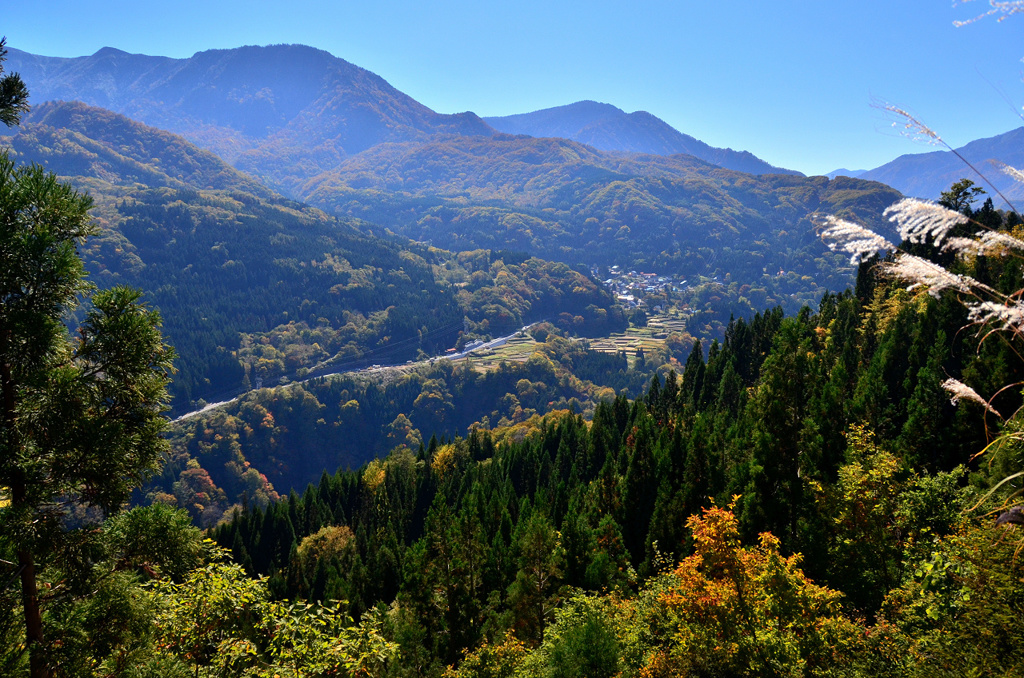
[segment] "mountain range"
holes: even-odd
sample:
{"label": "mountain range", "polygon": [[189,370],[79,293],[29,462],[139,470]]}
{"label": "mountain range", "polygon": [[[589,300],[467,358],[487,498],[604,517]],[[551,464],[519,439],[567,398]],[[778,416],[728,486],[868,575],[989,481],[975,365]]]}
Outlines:
{"label": "mountain range", "polygon": [[723,168],[754,174],[801,174],[794,171],[773,166],[748,152],[713,147],[691,136],[681,133],[662,120],[644,110],[629,113],[609,104],[590,101],[583,101],[572,104],[521,114],[499,117],[484,117],[485,121],[495,129],[510,134],[523,134],[535,137],[559,137],[583,143],[599,150],[662,155],[687,154]]}
{"label": "mountain range", "polygon": [[335,165],[343,159],[379,143],[423,139],[438,134],[489,135],[495,132],[475,114],[440,115],[394,88],[377,75],[317,49],[297,44],[203,51],[187,59],[146,56],[105,48],[88,57],[61,58],[37,56],[13,49],[9,51],[9,70],[20,72],[36,102],[51,100],[80,100],[91,105],[106,108],[152,126],[174,132],[215,153],[234,165],[286,191],[297,182]]}
{"label": "mountain range", "polygon": [[515,116],[483,120],[471,113],[448,115],[436,113],[391,86],[380,77],[324,51],[300,45],[279,45],[199,52],[187,60],[132,54],[108,47],[86,57],[68,58],[45,57],[10,49],[9,68],[20,73],[31,89],[34,101],[79,100],[181,135],[288,192],[298,183],[331,168],[344,159],[380,143],[417,141],[438,135],[489,136],[497,131],[541,137],[557,136],[588,144],[599,150],[669,155],[685,153],[719,166],[755,174],[793,172],[772,166],[746,152],[715,148],[678,131],[651,114],[642,111],[628,114],[609,104],[586,102]]}
{"label": "mountain range", "polygon": [[1005,172],[1004,166],[1015,168],[1024,167],[1024,126],[1002,134],[976,140],[956,149],[903,155],[874,169],[862,170],[837,169],[824,175],[830,178],[842,176],[882,182],[909,196],[935,201],[958,180],[968,177],[988,193],[996,207],[1006,209],[1008,200],[1016,206],[1024,205],[1024,185]]}
{"label": "mountain range", "polygon": [[[642,231],[658,231],[680,247],[710,245],[723,228],[707,226],[709,219],[742,233],[754,220],[749,210],[759,211],[762,226],[753,228],[752,235],[771,224],[790,234],[796,213],[765,218],[764,207],[735,191],[745,181],[733,180],[723,169],[762,177],[748,180],[766,186],[787,182],[763,177],[798,173],[774,167],[747,152],[716,148],[678,131],[646,111],[629,113],[609,104],[588,101],[511,116],[481,118],[473,113],[439,114],[396,89],[378,76],[321,50],[298,44],[203,51],[187,59],[135,55],[107,47],[88,57],[54,59],[10,49],[9,68],[21,72],[37,102],[54,99],[79,100],[180,135],[286,195],[346,214],[394,221],[381,225],[446,246],[511,244],[572,261],[572,239],[591,228],[574,224],[596,218],[603,233],[630,228],[630,250],[651,249]],[[847,176],[884,183],[906,194],[933,199],[964,175],[982,182],[953,152],[906,155],[869,171],[835,170],[828,177]],[[991,157],[1014,166],[1024,165],[1023,128],[964,146],[956,151],[986,175],[1012,201],[1024,200],[1024,189],[985,162]],[[666,266],[679,259],[661,242],[662,257],[628,251],[632,260]],[[622,252],[622,243],[590,239],[587,253]],[[665,186],[684,177],[702,188],[694,193]],[[818,210],[817,197],[801,207],[808,215]],[[443,221],[450,212],[450,225],[439,234],[435,217]],[[571,215],[559,207],[573,200],[578,207]]]}
{"label": "mountain range", "polygon": [[973,141],[954,150],[903,155],[886,164],[860,174],[858,178],[882,182],[909,196],[935,200],[955,182],[966,177],[983,187],[992,198],[996,207],[1005,208],[1007,203],[996,193],[997,189],[1012,203],[1018,207],[1024,206],[1024,185],[1002,171],[1003,164],[1018,168],[1024,167],[1024,127],[1019,127],[1006,133]]}
{"label": "mountain range", "polygon": [[141,56],[106,48],[89,57],[59,59],[10,50],[10,68],[21,72],[36,100],[77,99],[179,134],[289,196],[338,214],[365,219],[410,237],[451,249],[512,247],[572,264],[617,263],[648,268],[758,279],[767,271],[790,270],[841,287],[851,271],[837,260],[826,266],[815,261],[825,254],[810,217],[821,210],[874,220],[898,195],[879,184],[811,179],[773,167],[749,154],[714,148],[680,133],[647,112],[627,113],[611,105],[589,102],[486,121],[471,113],[440,115],[387,84],[382,78],[320,50],[294,44],[201,52],[188,59]]}

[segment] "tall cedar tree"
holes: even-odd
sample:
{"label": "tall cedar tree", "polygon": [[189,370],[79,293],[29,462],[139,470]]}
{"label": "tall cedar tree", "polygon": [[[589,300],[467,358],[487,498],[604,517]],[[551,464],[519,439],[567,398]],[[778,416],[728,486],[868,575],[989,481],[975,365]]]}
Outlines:
{"label": "tall cedar tree", "polygon": [[[68,505],[99,507],[107,515],[125,503],[132,487],[156,465],[165,444],[161,437],[167,419],[162,418],[173,353],[162,341],[159,315],[140,304],[138,292],[119,287],[95,294],[74,340],[63,322],[81,297],[91,293],[76,246],[94,232],[87,213],[92,202],[37,166],[16,168],[5,152],[0,157],[0,338],[0,486],[9,503],[0,513],[0,533],[17,558],[31,678],[52,676],[41,610],[47,599],[38,592],[37,575],[70,535],[61,522]],[[7,125],[16,124],[27,109],[27,92],[16,73],[0,78],[0,119]],[[0,40],[0,67],[5,52]]]}

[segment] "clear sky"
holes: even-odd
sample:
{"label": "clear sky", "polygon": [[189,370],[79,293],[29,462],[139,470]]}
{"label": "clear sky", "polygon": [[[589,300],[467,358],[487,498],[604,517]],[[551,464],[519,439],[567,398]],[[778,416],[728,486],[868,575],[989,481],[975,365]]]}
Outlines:
{"label": "clear sky", "polygon": [[902,137],[872,101],[891,102],[914,113],[954,147],[1017,127],[1024,98],[1024,14],[997,23],[993,17],[957,29],[952,22],[977,16],[989,8],[984,0],[950,4],[950,0],[706,0],[562,1],[556,0],[359,0],[269,2],[265,0],[2,0],[0,30],[12,47],[47,56],[84,56],[107,45],[132,52],[184,58],[204,49],[297,42],[317,47],[374,72],[425,105],[445,114],[469,110],[484,116],[519,113],[590,99],[610,103],[627,111],[646,110],[711,145],[747,150],[774,164],[812,174],[843,167],[857,169],[876,167],[902,154],[935,150]]}

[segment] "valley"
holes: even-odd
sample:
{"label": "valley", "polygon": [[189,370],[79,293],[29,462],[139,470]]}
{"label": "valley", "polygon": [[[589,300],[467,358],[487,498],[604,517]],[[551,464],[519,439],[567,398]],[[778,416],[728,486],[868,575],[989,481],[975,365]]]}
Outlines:
{"label": "valley", "polygon": [[[0,144],[0,512],[0,674],[23,677],[350,676],[461,678],[548,676],[849,676],[1016,675],[1022,665],[1020,525],[1023,221],[943,157],[903,157],[860,176],[804,176],[742,151],[705,144],[649,113],[588,101],[502,117],[437,113],[373,73],[320,49],[295,44],[208,50],[180,59],[105,49],[76,59],[35,55],[0,45],[0,72],[19,72],[32,107],[11,80]],[[1021,145],[1013,132],[961,148],[973,158]],[[938,204],[904,200],[904,192],[937,192]]]}

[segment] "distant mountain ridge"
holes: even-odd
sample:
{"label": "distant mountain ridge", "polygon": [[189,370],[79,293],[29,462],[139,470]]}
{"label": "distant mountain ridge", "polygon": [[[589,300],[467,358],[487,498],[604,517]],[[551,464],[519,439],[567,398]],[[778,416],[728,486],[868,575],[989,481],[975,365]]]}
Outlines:
{"label": "distant mountain ridge", "polygon": [[216,153],[234,165],[288,191],[297,182],[337,165],[341,160],[380,143],[421,140],[441,134],[490,135],[495,132],[474,113],[439,114],[389,85],[383,78],[323,51],[298,44],[202,51],[187,59],[137,55],[106,47],[88,57],[68,58],[38,56],[10,48],[7,69],[19,72],[32,93],[33,102],[77,99],[175,133]]}
{"label": "distant mountain ridge", "polygon": [[856,178],[860,177],[865,174],[868,170],[851,170],[844,168],[839,168],[823,175],[831,179],[841,176]]}
{"label": "distant mountain ridge", "polygon": [[664,155],[687,154],[718,166],[754,174],[800,174],[773,166],[744,151],[715,148],[679,131],[647,112],[627,113],[611,105],[587,101],[547,110],[485,121],[474,113],[439,114],[388,84],[383,78],[324,51],[303,45],[273,45],[202,51],[187,59],[131,54],[108,46],[87,57],[65,58],[39,56],[10,48],[7,67],[20,73],[30,89],[34,103],[52,100],[79,100],[180,135],[282,191],[294,195],[299,184],[380,143],[423,142],[441,136],[492,136],[496,131],[542,137],[556,136],[588,144],[599,150]]}
{"label": "distant mountain ridge", "polygon": [[[903,155],[888,163],[862,173],[858,178],[885,183],[909,196],[935,200],[956,181],[966,177],[983,187],[992,198],[997,207],[1006,207],[1004,203],[982,179],[955,154],[949,151],[932,152]],[[1015,181],[989,161],[997,161],[1018,168],[1024,167],[1024,127],[1019,127],[1006,133],[976,140],[956,149],[959,154],[981,172],[1018,208],[1024,208],[1024,184]]]}
{"label": "distant mountain ridge", "polygon": [[628,113],[612,105],[588,100],[528,113],[497,117],[484,117],[484,121],[499,131],[510,134],[523,134],[536,137],[560,137],[586,144],[599,150],[666,155],[687,154],[721,167],[751,174],[786,174],[803,175],[798,172],[773,166],[748,152],[713,147],[693,137],[678,131],[659,118],[645,111]]}

